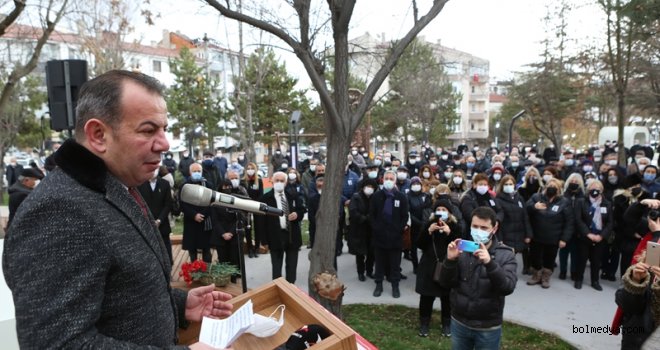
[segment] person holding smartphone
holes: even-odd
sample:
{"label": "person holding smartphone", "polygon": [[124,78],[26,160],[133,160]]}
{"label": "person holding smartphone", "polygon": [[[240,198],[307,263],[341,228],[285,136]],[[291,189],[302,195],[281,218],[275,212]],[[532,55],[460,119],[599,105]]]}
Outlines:
{"label": "person holding smartphone", "polygon": [[428,337],[433,305],[436,298],[440,297],[442,318],[442,335],[451,336],[450,324],[451,316],[450,308],[449,289],[442,287],[433,280],[436,264],[441,264],[446,255],[447,245],[460,236],[461,228],[456,217],[451,212],[452,204],[448,197],[435,202],[432,207],[433,212],[428,219],[416,242],[417,247],[422,250],[422,255],[418,266],[415,290],[420,295],[419,308],[420,325],[419,336]]}
{"label": "person holding smartphone", "polygon": [[[640,349],[644,345],[649,345],[647,339],[656,329],[660,322],[660,300],[658,296],[660,289],[660,266],[650,263],[647,258],[650,253],[646,248],[648,242],[657,242],[660,238],[660,218],[653,220],[648,218],[648,228],[651,233],[646,235],[638,248],[639,253],[634,257],[635,261],[622,275],[623,286],[617,290],[615,297],[616,302],[619,307],[612,326],[614,330],[622,330],[622,336],[621,349]],[[660,201],[650,200],[649,206],[659,209]]]}
{"label": "person holding smartphone", "polygon": [[479,244],[479,248],[474,253],[460,252],[459,247],[460,238],[448,244],[446,257],[443,262],[439,284],[446,288],[451,288],[450,296],[451,312],[451,336],[453,349],[499,349],[502,332],[503,312],[505,297],[514,291],[517,281],[517,266],[514,250],[499,241],[495,234],[498,229],[497,217],[495,211],[487,207],[478,207],[471,214],[471,234],[473,241]]}

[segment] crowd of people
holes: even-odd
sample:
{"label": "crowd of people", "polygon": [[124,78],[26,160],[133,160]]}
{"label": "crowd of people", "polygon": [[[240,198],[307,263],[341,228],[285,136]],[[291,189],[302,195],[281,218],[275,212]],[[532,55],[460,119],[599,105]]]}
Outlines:
{"label": "crowd of people", "polygon": [[[504,297],[514,291],[518,272],[515,254],[521,254],[521,275],[528,275],[527,285],[551,288],[555,269],[559,280],[570,280],[575,289],[582,289],[588,261],[590,287],[601,292],[600,280],[622,280],[616,324],[647,326],[646,333],[624,333],[624,344],[640,345],[655,328],[654,314],[660,269],[646,264],[643,250],[647,241],[657,241],[660,236],[660,182],[651,147],[634,146],[627,150],[629,162],[619,165],[615,141],[580,152],[567,148],[559,152],[552,145],[539,152],[535,145],[514,147],[508,151],[475,147],[435,148],[425,144],[400,158],[386,149],[370,152],[359,144],[348,150],[343,174],[335,255],[342,255],[344,244],[355,258],[355,270],[360,282],[374,279],[374,298],[383,295],[385,280],[391,284],[392,297],[400,298],[399,281],[413,277],[403,274],[402,261],[410,260],[419,298],[419,336],[428,336],[434,300],[440,298],[442,333],[464,348],[498,348],[500,340]],[[270,160],[272,190],[266,189],[257,165],[239,152],[228,161],[221,151],[205,150],[199,160],[185,150],[177,162],[161,140],[162,97],[156,84],[141,75],[114,73],[102,80],[119,91],[132,89],[151,104],[153,118],[142,125],[129,119],[113,127],[114,119],[96,120],[92,103],[75,141],[67,141],[53,158],[58,170],[10,169],[13,194],[23,202],[32,190],[47,204],[61,199],[50,196],[64,183],[79,190],[76,213],[58,214],[54,208],[44,211],[39,202],[32,201],[24,208],[10,207],[12,221],[17,211],[16,228],[9,227],[6,259],[9,281],[19,307],[31,305],[15,288],[32,288],[33,281],[19,277],[19,262],[26,263],[16,250],[34,242],[30,234],[44,226],[49,244],[59,244],[56,236],[73,223],[82,230],[80,239],[98,241],[105,229],[160,233],[161,241],[145,237],[145,242],[124,249],[151,249],[158,260],[152,273],[168,272],[163,262],[173,263],[170,240],[172,216],[183,218],[183,247],[193,260],[210,262],[214,248],[220,261],[239,265],[239,244],[247,243],[248,257],[257,257],[262,246],[269,249],[273,279],[280,277],[284,267],[286,280],[295,283],[299,252],[303,245],[301,221],[309,219],[309,248],[314,247],[317,214],[324,191],[325,161],[321,150],[307,150],[294,163],[289,153],[276,150]],[[284,211],[283,217],[255,216],[224,207],[201,207],[178,200],[177,172],[188,183],[268,204]],[[104,259],[98,270],[85,271],[86,278],[112,284],[108,276],[119,278],[112,269],[116,249],[127,244],[112,240],[99,245],[79,246],[55,256]],[[184,315],[175,315],[191,297],[158,287],[153,292],[173,305],[161,316],[171,325]],[[19,326],[43,327],[37,319],[19,319]],[[145,150],[126,161],[119,161],[143,145]],[[43,175],[52,190],[36,188]],[[26,329],[18,334],[22,342],[35,333]],[[120,127],[127,129],[122,144],[117,133]],[[155,140],[147,152],[144,141],[150,137]],[[110,328],[101,330],[111,334],[128,331]],[[96,86],[91,85],[87,92],[93,100]],[[123,108],[138,108],[129,99]],[[60,290],[63,300],[69,300],[68,291]],[[143,215],[125,214],[139,208]],[[224,302],[226,295],[212,295]],[[97,256],[99,248],[109,254]],[[224,303],[218,313],[227,313]],[[205,289],[200,295],[211,296]]]}
{"label": "crowd of people", "polygon": [[[527,284],[550,288],[553,274],[558,267],[558,280],[570,280],[575,289],[582,289],[586,269],[589,265],[588,283],[595,291],[602,291],[601,279],[615,281],[625,274],[642,239],[649,230],[646,218],[652,202],[660,193],[660,180],[657,166],[652,164],[653,150],[649,147],[634,146],[628,151],[631,161],[619,165],[615,141],[579,153],[569,148],[560,152],[550,145],[541,152],[534,146],[513,147],[510,152],[491,148],[482,150],[478,147],[435,148],[425,145],[401,158],[386,150],[369,153],[364,146],[357,145],[348,150],[340,201],[340,215],[336,241],[336,256],[342,254],[344,243],[355,257],[355,268],[359,281],[375,280],[374,297],[382,296],[384,280],[391,284],[393,297],[400,297],[399,281],[409,277],[402,273],[401,263],[405,259],[411,261],[413,274],[417,275],[416,290],[420,295],[420,335],[427,335],[433,301],[438,296],[441,301],[443,335],[451,335],[451,290],[432,280],[436,264],[447,258],[447,248],[457,239],[476,241],[473,214],[477,208],[490,208],[496,217],[492,238],[484,239],[483,243],[497,242],[490,249],[502,249],[499,244],[522,257],[521,274],[529,275]],[[201,184],[219,191],[241,195],[287,210],[286,219],[229,219],[227,224],[217,225],[221,216],[208,212],[222,209],[194,208],[182,203],[184,221],[184,248],[189,250],[193,260],[201,248],[203,260],[210,261],[210,249],[216,248],[225,261],[236,263],[236,243],[220,245],[245,236],[249,257],[257,256],[261,244],[270,248],[273,279],[281,276],[282,264],[286,262],[286,279],[294,283],[298,252],[302,245],[300,222],[306,212],[309,223],[309,248],[313,247],[316,230],[316,216],[324,186],[325,161],[319,149],[307,151],[301,155],[295,169],[289,153],[276,150],[271,158],[273,191],[265,190],[256,164],[249,162],[240,154],[228,162],[221,152],[204,151],[202,163],[191,159],[187,151],[178,165],[167,155],[164,164],[172,170],[181,172],[187,182]],[[240,227],[243,236],[226,227]],[[195,237],[198,241],[191,244],[186,237]],[[247,224],[236,226],[238,220]]]}

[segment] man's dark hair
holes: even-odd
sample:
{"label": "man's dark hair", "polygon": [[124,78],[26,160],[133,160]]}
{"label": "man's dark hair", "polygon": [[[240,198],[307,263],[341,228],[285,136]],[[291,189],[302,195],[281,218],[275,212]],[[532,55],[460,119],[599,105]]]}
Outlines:
{"label": "man's dark hair", "polygon": [[87,121],[93,118],[99,119],[114,129],[117,127],[122,119],[122,111],[121,100],[124,81],[130,81],[139,85],[151,92],[160,96],[164,96],[164,86],[156,79],[150,76],[141,73],[123,70],[111,70],[92,79],[83,84],[79,93],[78,101],[76,111],[76,118],[75,133],[78,140],[84,139],[84,127]]}
{"label": "man's dark hair", "polygon": [[497,216],[494,210],[489,207],[487,207],[481,206],[483,207],[478,207],[472,211],[471,216],[472,217],[476,217],[483,220],[488,220],[490,221],[492,226],[494,227],[496,225],[497,221]]}

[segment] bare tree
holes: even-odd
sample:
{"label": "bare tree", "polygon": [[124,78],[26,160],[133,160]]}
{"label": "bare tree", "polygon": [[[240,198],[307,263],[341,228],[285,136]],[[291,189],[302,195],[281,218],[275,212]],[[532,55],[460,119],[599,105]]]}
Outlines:
{"label": "bare tree", "polygon": [[349,51],[348,32],[356,0],[328,0],[327,5],[334,43],[334,79],[331,90],[325,83],[323,60],[314,47],[314,40],[320,29],[311,27],[310,20],[325,22],[309,15],[312,5],[310,0],[295,0],[287,1],[297,15],[299,32],[297,39],[282,26],[230,8],[229,0],[225,5],[215,0],[204,0],[211,6],[220,12],[223,16],[243,22],[276,36],[287,44],[302,63],[318,94],[325,114],[325,126],[328,146],[326,180],[320,206],[317,216],[318,228],[315,244],[311,252],[311,264],[309,274],[309,293],[317,300],[337,316],[341,317],[341,303],[343,292],[329,298],[325,292],[317,288],[314,283],[316,276],[328,271],[336,280],[336,272],[333,266],[335,248],[335,237],[338,224],[339,210],[338,206],[347,151],[356,129],[362,120],[374,96],[409,44],[441,11],[448,0],[434,0],[427,13],[416,21],[405,36],[398,41],[365,91],[363,97],[354,110],[350,107],[348,86],[349,66]]}
{"label": "bare tree", "polygon": [[[36,42],[33,49],[26,62],[16,62],[5,80],[0,93],[0,155],[4,155],[5,149],[9,146],[8,142],[12,139],[9,134],[13,129],[9,119],[9,114],[5,112],[16,87],[21,79],[25,77],[36,68],[43,48],[56,26],[62,19],[69,3],[68,0],[49,0],[44,3],[40,3],[38,9],[40,21],[40,28],[36,28],[27,35],[26,40],[31,40],[36,37]],[[15,14],[13,10],[10,16],[14,16],[14,22],[22,10],[26,5],[26,1],[14,1],[16,9],[21,8],[19,12]],[[2,157],[0,157],[0,179],[4,177],[4,163]],[[7,23],[3,20],[0,29],[5,30],[13,23]],[[0,194],[0,200],[2,200],[4,190]]]}

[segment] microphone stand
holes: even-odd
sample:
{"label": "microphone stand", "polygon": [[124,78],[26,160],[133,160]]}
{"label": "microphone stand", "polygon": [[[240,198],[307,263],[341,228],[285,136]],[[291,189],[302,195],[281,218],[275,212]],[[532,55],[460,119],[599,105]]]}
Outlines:
{"label": "microphone stand", "polygon": [[247,286],[245,264],[245,259],[243,251],[243,240],[246,235],[245,233],[245,229],[250,229],[247,223],[247,219],[245,215],[250,215],[247,211],[236,209],[234,209],[236,216],[236,221],[237,243],[239,261],[241,276],[242,292],[245,293],[247,292]]}

